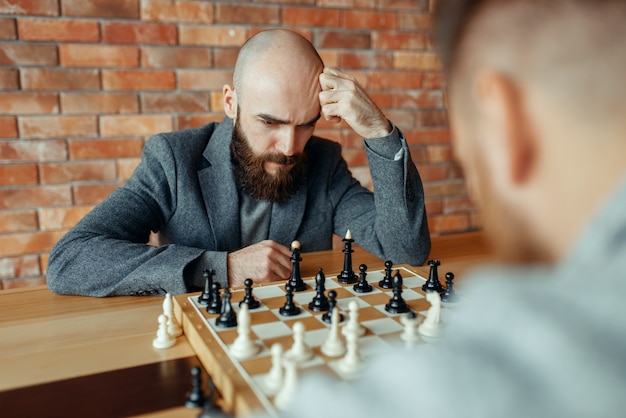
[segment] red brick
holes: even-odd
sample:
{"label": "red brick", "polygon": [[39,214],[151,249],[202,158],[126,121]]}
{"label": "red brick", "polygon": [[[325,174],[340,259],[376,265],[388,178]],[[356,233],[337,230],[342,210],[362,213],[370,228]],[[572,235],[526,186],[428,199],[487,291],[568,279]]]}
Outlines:
{"label": "red brick", "polygon": [[0,39],[5,39],[12,40],[17,39],[17,34],[16,30],[15,19],[12,18],[0,17]]}
{"label": "red brick", "polygon": [[417,144],[421,145],[424,144],[449,144],[450,140],[449,129],[420,129],[418,130],[405,130],[404,132],[406,140],[408,145]]}
{"label": "red brick", "polygon": [[429,145],[427,148],[427,155],[428,161],[433,163],[442,162],[448,162],[452,160],[452,150],[450,144],[446,145]]}
{"label": "red brick", "polygon": [[97,21],[81,20],[63,20],[43,18],[20,18],[18,21],[18,28],[19,38],[23,40],[36,41],[75,41],[94,42],[100,40],[99,27]]}
{"label": "red brick", "polygon": [[212,55],[211,50],[207,48],[163,47],[143,47],[141,50],[141,63],[143,67],[152,68],[210,68],[212,64]]}
{"label": "red brick", "polygon": [[26,68],[20,70],[22,90],[50,90],[54,91],[71,90],[96,90],[100,88],[99,70],[93,69],[40,69]]}
{"label": "red brick", "polygon": [[393,106],[399,108],[419,109],[432,108],[439,108],[443,107],[443,92],[439,91],[427,90],[425,91],[413,91],[394,95],[393,100]]}
{"label": "red brick", "polygon": [[235,66],[236,60],[239,52],[239,48],[215,48],[213,51],[213,67],[219,68],[223,67],[232,68]]}
{"label": "red brick", "polygon": [[115,183],[111,184],[104,184],[78,185],[72,187],[74,203],[78,205],[91,204],[95,204],[99,203],[111,194],[114,190],[122,185],[121,183]]}
{"label": "red brick", "polygon": [[213,23],[213,7],[212,2],[200,1],[193,1],[179,0],[175,1],[169,0],[143,0],[141,3],[141,20],[165,21],[180,22],[196,22]]}
{"label": "red brick", "polygon": [[177,116],[176,121],[176,129],[184,129],[198,127],[213,122],[220,122],[224,119],[225,115],[222,113],[210,113],[212,114],[198,115],[185,115]]}
{"label": "red brick", "polygon": [[58,0],[4,0],[0,5],[0,14],[25,15],[38,15],[57,16],[59,15]]}
{"label": "red brick", "polygon": [[62,112],[65,114],[113,114],[138,113],[139,109],[137,95],[133,93],[61,93],[60,99]]}
{"label": "red brick", "polygon": [[441,63],[438,54],[426,52],[414,52],[398,51],[394,53],[394,68],[398,69],[426,71],[441,70]]}
{"label": "red brick", "polygon": [[240,46],[247,40],[247,32],[245,28],[232,26],[195,26],[183,25],[179,27],[179,41],[181,45],[197,45],[220,46]]}
{"label": "red brick", "polygon": [[374,92],[369,92],[368,94],[370,97],[379,108],[383,109],[390,108],[391,106],[392,99],[392,95],[388,93]]}
{"label": "red brick", "polygon": [[466,185],[464,180],[447,180],[440,182],[430,182],[424,184],[424,190],[425,196],[432,197],[444,196],[449,195],[459,195],[466,194]]}
{"label": "red brick", "polygon": [[39,255],[39,261],[40,269],[42,274],[45,274],[47,269],[47,265],[49,258],[49,253],[44,253]]}
{"label": "red brick", "polygon": [[71,160],[80,159],[90,159],[136,157],[140,155],[143,148],[143,140],[139,138],[122,138],[118,139],[92,139],[84,140],[80,139],[68,141],[69,155]]}
{"label": "red brick", "polygon": [[0,102],[0,113],[11,114],[46,114],[59,113],[58,96],[54,93],[23,93],[4,93]]}
{"label": "red brick", "polygon": [[443,200],[443,214],[460,213],[465,213],[473,211],[473,205],[471,200],[467,197],[445,197]]}
{"label": "red brick", "polygon": [[405,10],[409,10],[413,11],[418,10],[429,11],[429,4],[432,3],[432,0],[394,0],[392,1],[382,0],[378,3],[380,8],[385,9],[400,11],[404,12]]}
{"label": "red brick", "polygon": [[343,68],[350,69],[358,68],[365,69],[389,69],[392,67],[393,61],[391,54],[383,53],[377,53],[369,51],[365,52],[350,52],[340,53],[339,57],[340,57],[339,66]]}
{"label": "red brick", "polygon": [[[35,210],[30,210],[26,211],[4,211],[0,212],[0,233],[29,231],[38,229],[37,214]],[[2,275],[0,272],[0,278]]]}
{"label": "red brick", "polygon": [[351,167],[350,169],[354,177],[360,182],[362,186],[371,191],[373,191],[373,182],[370,171],[368,166],[364,166],[362,167]]}
{"label": "red brick", "polygon": [[143,93],[141,99],[141,104],[142,112],[147,113],[162,113],[205,112],[209,110],[209,94],[205,93]]}
{"label": "red brick", "polygon": [[62,14],[68,16],[88,16],[100,18],[139,18],[139,0],[60,0],[61,6]]}
{"label": "red brick", "polygon": [[284,7],[282,10],[282,24],[285,25],[302,26],[325,27],[336,27],[340,25],[341,12],[336,9],[327,9],[315,7],[308,8],[300,7]]}
{"label": "red brick", "polygon": [[[298,34],[305,38],[310,42],[312,42],[312,30],[300,27],[292,27],[287,29]],[[271,29],[266,26],[253,26],[249,28],[249,38],[261,32]]]}
{"label": "red brick", "polygon": [[371,43],[371,37],[369,33],[359,33],[344,31],[333,31],[324,30],[316,32],[314,39],[314,45],[318,48],[336,48],[359,49],[370,49]]}
{"label": "red brick", "polygon": [[173,45],[177,43],[177,29],[174,24],[158,23],[114,22],[104,22],[101,24],[103,41],[109,43],[138,44],[164,44]]}
{"label": "red brick", "polygon": [[374,49],[393,50],[401,50],[405,49],[414,50],[421,50],[426,48],[426,37],[423,33],[403,32],[397,32],[377,31],[372,33],[372,46]]}
{"label": "red brick", "polygon": [[116,179],[115,165],[114,161],[90,161],[88,162],[74,162],[52,163],[43,163],[40,167],[41,180],[42,184],[65,183],[79,181],[103,181]]}
{"label": "red brick", "polygon": [[418,166],[419,171],[422,181],[438,181],[443,180],[447,178],[448,166],[444,164],[423,164]]}
{"label": "red brick", "polygon": [[29,164],[27,165],[0,165],[0,186],[30,185],[37,184],[38,182],[38,175],[37,166],[33,164]]}
{"label": "red brick", "polygon": [[20,288],[20,289],[37,286],[41,286],[46,284],[46,279],[42,275],[37,277],[31,277],[8,279],[2,280],[2,289],[7,289],[5,290]]}
{"label": "red brick", "polygon": [[344,12],[344,27],[352,29],[393,29],[396,25],[396,14],[376,11],[348,10]]}
{"label": "red brick", "polygon": [[429,216],[437,214],[441,214],[443,209],[443,204],[442,199],[438,198],[436,199],[432,199],[426,198],[425,201],[425,205],[426,211]]}
{"label": "red brick", "polygon": [[19,89],[19,75],[17,69],[7,68],[0,68],[0,90],[14,90]]}
{"label": "red brick", "polygon": [[220,4],[216,4],[215,17],[215,22],[226,23],[268,24],[280,24],[280,15],[279,8],[275,6],[238,5],[218,3]]}
{"label": "red brick", "polygon": [[49,140],[39,141],[34,140],[30,141],[0,141],[0,161],[5,162],[55,161],[67,159],[67,148],[64,140]]}
{"label": "red brick", "polygon": [[463,169],[460,165],[460,164],[453,162],[450,167],[449,178],[454,179],[462,179],[465,177]]}
{"label": "red brick", "polygon": [[145,71],[141,70],[102,70],[102,82],[104,90],[173,90],[175,87],[174,71],[156,70]]}
{"label": "red brick", "polygon": [[38,259],[38,255],[23,255],[25,256],[9,257],[4,257],[0,258],[0,279],[12,279],[21,277],[34,276],[40,274]]}
{"label": "red brick", "polygon": [[32,253],[36,253],[50,250],[54,245],[63,235],[65,231],[47,231],[43,232],[13,233],[12,234],[0,235],[0,256],[17,255]]}
{"label": "red brick", "polygon": [[446,89],[446,82],[444,74],[439,72],[433,73],[425,73],[423,80],[423,89]]}
{"label": "red brick", "polygon": [[2,43],[4,44],[0,44],[0,65],[57,65],[58,62],[56,46],[45,44]]}
{"label": "red brick", "polygon": [[178,88],[182,90],[221,90],[224,84],[232,84],[233,80],[233,75],[232,70],[177,70]]}
{"label": "red brick", "polygon": [[472,230],[476,230],[481,229],[484,227],[482,217],[480,212],[472,212],[469,214],[470,218],[470,226]]}
{"label": "red brick", "polygon": [[350,167],[359,166],[366,166],[368,163],[367,156],[364,150],[344,149],[342,151],[342,155]]}
{"label": "red brick", "polygon": [[47,230],[57,230],[64,229],[66,230],[72,227],[94,207],[90,205],[91,206],[76,206],[64,208],[43,208],[39,210],[39,221],[40,229],[44,231]]}
{"label": "red brick", "polygon": [[223,100],[223,95],[221,91],[217,91],[215,92],[211,92],[210,95],[210,107],[211,111],[216,112],[222,112],[224,111]]}
{"label": "red brick", "polygon": [[15,138],[18,136],[17,127],[17,122],[15,117],[0,117],[0,138]]}
{"label": "red brick", "polygon": [[429,229],[436,233],[446,233],[467,231],[469,228],[469,218],[467,214],[457,214],[453,215],[438,215],[428,218]]}
{"label": "red brick", "polygon": [[415,120],[415,126],[426,127],[430,127],[443,126],[448,127],[449,125],[447,111],[443,110],[422,110],[414,112]]}
{"label": "red brick", "polygon": [[22,138],[45,138],[85,136],[93,136],[97,135],[97,125],[95,116],[25,116],[18,118],[19,131]]}
{"label": "red brick", "polygon": [[404,12],[398,15],[397,20],[397,25],[398,29],[407,30],[412,30],[431,31],[434,26],[434,20],[432,15],[427,13],[416,13],[418,14]]}
{"label": "red brick", "polygon": [[62,44],[58,46],[61,65],[69,67],[137,67],[139,64],[139,51],[137,47],[132,46],[94,45],[90,44]]}
{"label": "red brick", "polygon": [[389,120],[394,121],[392,122],[402,130],[415,126],[415,112],[406,110],[392,109],[385,110],[385,114]]}
{"label": "red brick", "polygon": [[163,132],[168,132],[173,130],[172,119],[170,115],[135,115],[131,116],[102,116],[100,119],[100,127],[102,136],[130,136],[151,135]]}
{"label": "red brick", "polygon": [[374,8],[378,0],[317,0],[316,4],[319,6],[337,7],[344,8],[351,8],[355,7],[364,8]]}
{"label": "red brick", "polygon": [[124,159],[120,159],[116,161],[117,167],[117,173],[118,179],[125,181],[129,179],[141,161],[141,158],[128,158]]}
{"label": "red brick", "polygon": [[370,82],[369,87],[371,90],[406,89],[416,89],[421,87],[423,77],[421,73],[389,71],[378,71],[370,73],[369,82]]}
{"label": "red brick", "polygon": [[71,201],[70,187],[66,185],[59,185],[55,186],[23,187],[22,188],[0,189],[0,209],[9,209],[32,208],[47,206],[69,205]]}

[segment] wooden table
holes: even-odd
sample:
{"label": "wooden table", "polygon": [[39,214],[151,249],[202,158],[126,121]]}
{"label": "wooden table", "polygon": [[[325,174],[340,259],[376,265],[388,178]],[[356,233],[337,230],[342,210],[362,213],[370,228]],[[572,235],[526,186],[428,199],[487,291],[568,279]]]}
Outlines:
{"label": "wooden table", "polygon": [[[162,297],[122,297],[100,298],[54,295],[44,286],[0,291],[0,408],[3,417],[64,416],[78,416],[101,417],[140,415],[155,417],[196,417],[199,411],[186,409],[182,405],[191,383],[190,368],[201,365],[185,338],[181,337],[172,349],[156,350],[151,347],[157,326],[156,318],[161,311]],[[489,258],[489,252],[480,233],[467,233],[433,238],[430,258],[440,258],[444,271],[453,271],[459,276],[469,268]],[[301,269],[303,277],[313,276],[321,265],[328,272],[341,271],[343,264],[343,252],[334,250],[303,254]],[[381,260],[357,248],[352,263],[383,266]],[[427,278],[428,266],[418,268]]]}

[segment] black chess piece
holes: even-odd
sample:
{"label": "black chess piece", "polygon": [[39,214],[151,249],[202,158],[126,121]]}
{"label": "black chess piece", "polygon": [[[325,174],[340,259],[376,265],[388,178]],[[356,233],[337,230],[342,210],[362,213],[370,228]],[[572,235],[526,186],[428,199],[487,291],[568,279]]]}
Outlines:
{"label": "black chess piece", "polygon": [[221,328],[231,328],[237,326],[237,317],[233,309],[231,302],[231,293],[227,287],[224,291],[224,299],[222,303],[222,307],[221,311],[220,316],[216,318],[215,325]]}
{"label": "black chess piece", "polygon": [[437,267],[441,264],[439,260],[429,260],[428,264],[430,267],[429,277],[425,284],[422,286],[422,290],[426,292],[436,292],[440,293],[443,291],[443,287],[440,281],[439,282]]}
{"label": "black chess piece", "polygon": [[344,243],[344,247],[343,251],[344,255],[344,266],[342,271],[337,277],[338,281],[343,284],[351,284],[355,283],[358,279],[352,268],[352,254],[355,250],[352,250],[352,243],[354,242],[348,230],[346,237],[342,240]]}
{"label": "black chess piece", "polygon": [[298,292],[306,290],[308,287],[306,283],[302,279],[300,271],[300,263],[303,259],[300,257],[301,245],[299,241],[294,240],[291,245],[292,255],[290,259],[292,265],[292,269],[291,276],[288,283],[292,286],[293,291]]}
{"label": "black chess piece", "polygon": [[260,306],[260,302],[253,296],[252,291],[252,287],[253,283],[252,279],[248,278],[244,280],[245,289],[245,293],[244,300],[240,301],[239,306],[245,303],[247,304],[250,310],[256,309]]}
{"label": "black chess piece", "polygon": [[391,260],[386,260],[385,263],[385,275],[383,279],[378,283],[380,288],[386,289],[390,289],[393,287],[392,268],[393,264]]}
{"label": "black chess piece", "polygon": [[221,312],[222,302],[220,292],[220,287],[221,287],[219,282],[213,282],[211,286],[211,299],[206,309],[208,313],[213,314],[217,314]]}
{"label": "black chess piece", "polygon": [[367,274],[367,267],[364,263],[359,266],[360,275],[359,273],[360,278],[358,283],[353,286],[353,290],[358,293],[367,293],[372,292],[373,288],[368,282],[366,278]]}
{"label": "black chess piece", "polygon": [[[337,293],[335,290],[331,290],[330,292],[329,290],[328,296],[329,308],[327,312],[322,315],[322,320],[327,323],[331,324],[332,313],[334,309],[339,309],[336,307],[337,301],[336,302]],[[339,312],[339,322],[342,322],[344,319],[343,313]]]}
{"label": "black chess piece", "polygon": [[198,303],[202,305],[208,305],[211,300],[211,288],[213,281],[213,276],[216,272],[213,270],[204,270],[203,275],[205,280],[205,284],[203,293],[198,297]]}
{"label": "black chess piece", "polygon": [[187,397],[185,404],[186,408],[198,408],[203,406],[205,399],[205,395],[202,388],[202,384],[201,367],[193,367],[191,371],[192,379],[192,388]]}
{"label": "black chess piece", "polygon": [[231,416],[226,413],[219,408],[216,403],[216,393],[215,386],[212,379],[210,375],[208,377],[209,394],[205,398],[201,413],[198,416],[198,418],[226,418]]}
{"label": "black chess piece", "polygon": [[453,286],[454,274],[451,272],[447,272],[445,276],[446,282],[446,288],[441,295],[441,301],[448,303],[453,303],[458,301],[458,298],[454,290]]}
{"label": "black chess piece", "polygon": [[405,313],[410,310],[408,306],[402,297],[402,289],[403,283],[402,278],[398,269],[393,279],[393,295],[389,302],[385,306],[385,310],[390,313],[395,314]]}
{"label": "black chess piece", "polygon": [[284,305],[279,309],[279,313],[284,316],[293,316],[297,315],[301,313],[301,308],[296,305],[293,300],[293,288],[288,282],[285,287],[286,291],[286,301]]}
{"label": "black chess piece", "polygon": [[329,303],[327,298],[325,295],[325,277],[321,267],[317,274],[315,279],[316,283],[316,294],[308,305],[309,309],[315,312],[319,312],[328,311],[329,307]]}

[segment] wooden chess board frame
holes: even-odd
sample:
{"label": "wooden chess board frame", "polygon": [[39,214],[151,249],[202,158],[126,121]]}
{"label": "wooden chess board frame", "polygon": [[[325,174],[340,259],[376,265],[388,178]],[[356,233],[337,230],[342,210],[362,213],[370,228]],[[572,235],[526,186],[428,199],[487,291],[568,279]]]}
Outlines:
{"label": "wooden chess board frame", "polygon": [[[242,369],[238,361],[230,357],[227,347],[216,335],[214,330],[206,324],[205,319],[190,299],[199,297],[199,293],[173,296],[174,313],[183,327],[186,338],[205,368],[209,372],[222,399],[222,406],[224,410],[237,416],[244,416],[263,410],[271,413],[276,411],[265,395],[257,393],[242,374]],[[413,267],[405,264],[400,265],[394,265],[393,269],[404,269],[425,280],[422,274]],[[244,292],[243,288],[231,290],[233,302],[241,300]],[[261,285],[255,285],[255,287],[284,286],[285,281]],[[339,272],[326,275],[326,283],[332,280],[336,281],[336,277]],[[371,271],[382,270],[382,266],[375,266]],[[306,281],[311,280],[311,277],[302,277]],[[262,302],[263,298],[257,298]]]}

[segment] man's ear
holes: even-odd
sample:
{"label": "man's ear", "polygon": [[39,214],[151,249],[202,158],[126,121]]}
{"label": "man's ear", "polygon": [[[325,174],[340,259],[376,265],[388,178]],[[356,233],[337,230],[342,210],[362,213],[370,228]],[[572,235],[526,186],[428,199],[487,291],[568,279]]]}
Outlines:
{"label": "man's ear", "polygon": [[231,119],[235,120],[237,115],[237,98],[235,93],[235,89],[229,85],[223,85],[223,105],[225,112],[226,116],[230,117]]}
{"label": "man's ear", "polygon": [[522,184],[528,179],[532,172],[537,154],[535,138],[532,131],[532,124],[525,109],[524,98],[518,84],[503,74],[495,72],[483,72],[477,78],[476,89],[477,101],[487,123],[487,129],[494,129],[499,130],[493,136],[503,143],[498,144],[499,151],[503,153],[499,158],[504,158],[509,179],[514,184]]}

